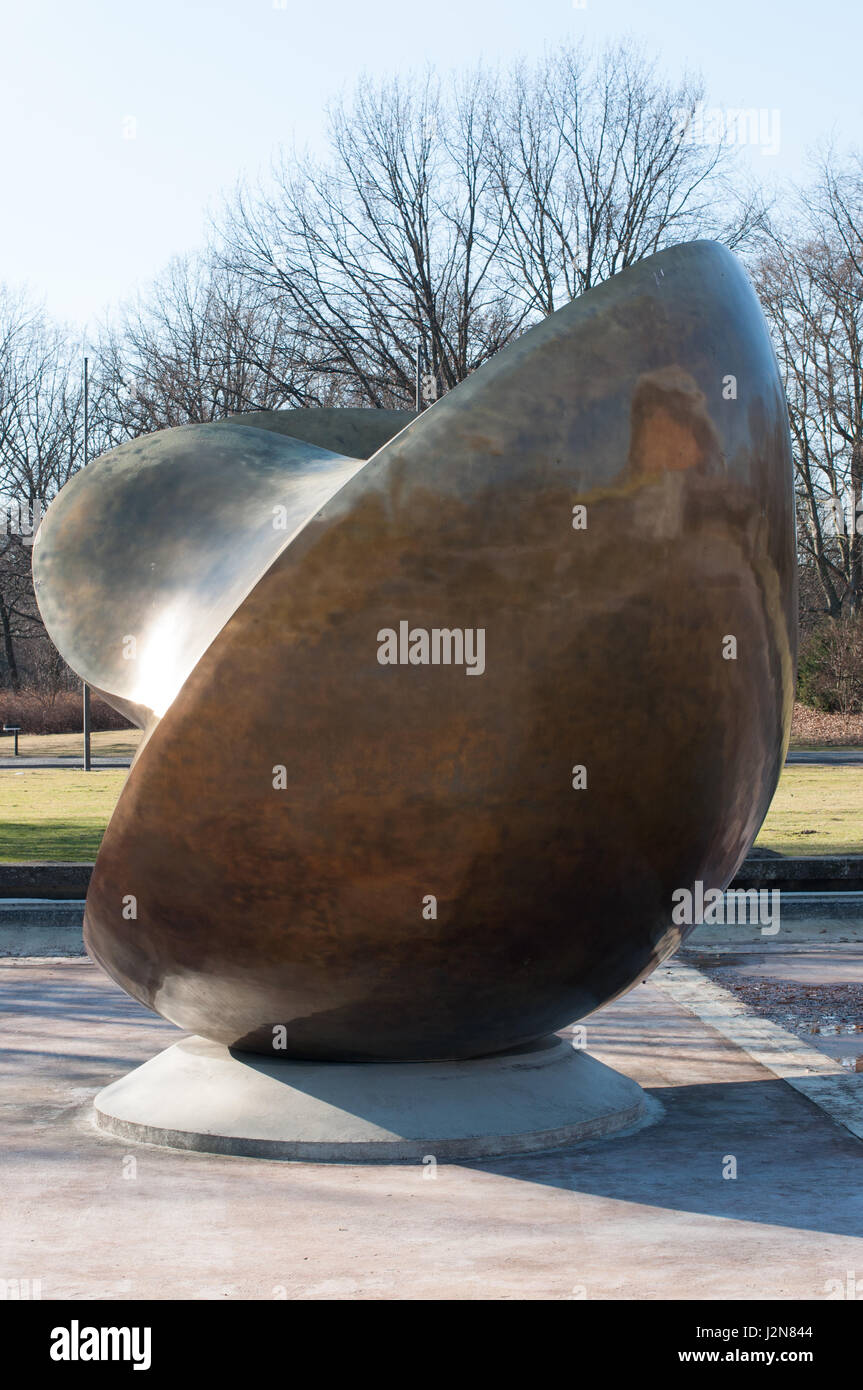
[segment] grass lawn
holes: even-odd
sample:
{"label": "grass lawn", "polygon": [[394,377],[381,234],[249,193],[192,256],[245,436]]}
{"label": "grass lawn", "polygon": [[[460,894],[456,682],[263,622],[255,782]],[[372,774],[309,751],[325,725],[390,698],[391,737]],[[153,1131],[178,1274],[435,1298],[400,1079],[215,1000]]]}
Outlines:
{"label": "grass lawn", "polygon": [[[57,734],[29,734],[25,732],[19,735],[19,755],[28,757],[75,756],[83,758],[83,736],[81,732]],[[110,757],[132,756],[136,750],[142,736],[142,730],[132,728],[119,731],[100,731],[91,733],[91,751],[93,756]],[[14,752],[14,741],[8,736],[0,739],[0,757],[12,757]]]}
{"label": "grass lawn", "polygon": [[[24,860],[93,860],[128,771],[124,769],[95,770],[88,774],[71,769],[63,770],[0,771],[0,862]],[[823,767],[800,765],[786,767],[777,792],[756,844],[787,855],[863,854],[863,767]]]}
{"label": "grass lawn", "polygon": [[786,855],[803,856],[830,854],[863,854],[863,767],[843,767],[792,765],[784,769],[775,797],[756,841],[757,845]]}
{"label": "grass lawn", "polygon": [[104,831],[127,775],[127,769],[94,770],[89,772],[65,770],[0,771],[0,862],[44,860],[91,861],[95,858]]}

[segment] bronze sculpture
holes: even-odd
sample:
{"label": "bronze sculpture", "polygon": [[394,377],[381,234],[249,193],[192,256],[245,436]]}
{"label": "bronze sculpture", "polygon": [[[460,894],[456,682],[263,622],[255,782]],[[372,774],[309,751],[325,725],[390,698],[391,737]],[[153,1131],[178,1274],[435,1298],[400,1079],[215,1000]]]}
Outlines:
{"label": "bronze sculpture", "polygon": [[687,934],[671,920],[672,893],[697,881],[724,888],[749,849],[774,792],[787,747],[794,685],[796,611],[793,494],[785,400],[765,324],[749,282],[729,251],[703,241],[673,248],[626,270],[528,331],[418,418],[365,412],[311,423],[307,411],[185,427],[124,444],[74,477],[48,510],[33,556],[38,598],[48,631],[77,672],[147,731],[99,853],[86,905],[88,950],[127,991],[178,1025],[237,1049],[319,1060],[469,1058],[516,1048],[584,1016],[646,976]]}

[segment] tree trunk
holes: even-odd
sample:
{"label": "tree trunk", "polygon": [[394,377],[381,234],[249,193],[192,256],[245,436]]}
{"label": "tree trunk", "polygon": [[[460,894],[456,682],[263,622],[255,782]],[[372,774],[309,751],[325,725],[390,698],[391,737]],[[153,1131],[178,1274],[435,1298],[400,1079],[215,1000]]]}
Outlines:
{"label": "tree trunk", "polygon": [[9,679],[12,691],[17,694],[20,690],[20,681],[8,611],[4,602],[0,598],[0,627],[2,627],[4,653],[9,673]]}
{"label": "tree trunk", "polygon": [[863,604],[863,535],[860,530],[863,526],[863,512],[861,512],[861,493],[863,493],[863,443],[858,439],[852,447],[851,482],[852,532],[850,538],[850,562],[849,607],[851,615],[856,616]]}

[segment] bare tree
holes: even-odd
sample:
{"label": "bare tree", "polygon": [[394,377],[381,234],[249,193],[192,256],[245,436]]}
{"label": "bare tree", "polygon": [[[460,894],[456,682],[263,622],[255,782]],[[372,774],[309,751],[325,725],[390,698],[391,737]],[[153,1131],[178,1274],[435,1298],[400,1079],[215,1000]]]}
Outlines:
{"label": "bare tree", "polygon": [[44,505],[80,464],[82,395],[79,352],[67,331],[49,321],[40,307],[4,288],[0,293],[0,496],[31,505],[37,501]]}
{"label": "bare tree", "polygon": [[428,72],[423,80],[397,78],[380,85],[362,81],[351,104],[337,106],[330,115],[331,160],[325,164],[283,157],[275,170],[272,188],[254,193],[240,188],[222,226],[227,264],[294,310],[305,354],[324,380],[331,380],[344,403],[402,407],[412,403],[417,348],[444,390],[461,380],[517,332],[525,317],[495,281],[495,259],[502,241],[487,155],[494,112],[494,82],[480,74],[456,82],[444,101],[439,80]]}
{"label": "bare tree", "polygon": [[330,114],[330,157],[325,162],[282,156],[269,187],[239,190],[221,222],[225,264],[295,311],[301,348],[324,379],[331,377],[344,400],[380,406],[410,404],[417,345],[444,390],[457,383],[530,323],[625,266],[671,242],[693,235],[714,235],[737,245],[764,219],[759,199],[733,196],[728,179],[733,151],[725,141],[709,147],[687,139],[686,119],[701,98],[701,88],[688,79],[674,87],[658,82],[653,68],[632,46],[624,44],[596,56],[566,47],[530,69],[519,65],[505,80],[480,69],[444,84],[432,74],[360,85],[351,101],[337,105]]}
{"label": "bare tree", "polygon": [[754,272],[756,286],[772,326],[777,353],[784,372],[795,458],[799,544],[803,561],[815,566],[830,618],[860,611],[863,600],[863,311],[863,242],[863,172],[858,160],[844,168],[833,154],[820,169],[814,187],[798,190],[786,218],[771,228],[768,245]]}
{"label": "bare tree", "polygon": [[497,192],[502,236],[501,262],[506,266],[508,287],[520,302],[545,315],[629,265],[673,243],[701,236],[716,238],[733,247],[747,242],[764,223],[766,211],[759,193],[746,190],[729,133],[720,130],[712,143],[693,138],[692,120],[704,98],[702,82],[688,75],[674,85],[658,79],[655,66],[633,42],[624,41],[599,52],[565,46],[532,67],[517,65],[502,90],[488,156]]}
{"label": "bare tree", "polygon": [[101,410],[96,411],[113,443],[162,428],[220,418],[235,413],[307,403],[315,396],[309,385],[311,374],[294,342],[294,333],[279,303],[219,264],[210,253],[175,259],[144,295],[121,311],[118,322],[103,329],[100,347],[98,380],[103,396]]}
{"label": "bare tree", "polygon": [[40,631],[41,626],[35,606],[30,569],[29,549],[19,535],[8,532],[0,537],[0,641],[2,645],[2,663],[11,689],[17,692],[21,685],[20,641],[30,639]]}
{"label": "bare tree", "polygon": [[80,464],[82,398],[79,355],[70,334],[48,320],[43,310],[25,295],[0,288],[0,514],[2,521],[0,550],[0,657],[13,690],[20,688],[21,642],[39,636],[43,631],[33,592],[30,567],[32,535],[48,502]]}

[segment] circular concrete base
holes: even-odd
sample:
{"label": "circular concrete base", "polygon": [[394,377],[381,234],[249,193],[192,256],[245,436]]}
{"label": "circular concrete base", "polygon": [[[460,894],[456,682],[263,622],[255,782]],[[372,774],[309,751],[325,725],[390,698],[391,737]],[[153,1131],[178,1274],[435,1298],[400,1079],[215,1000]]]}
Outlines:
{"label": "circular concrete base", "polygon": [[317,1162],[364,1163],[471,1159],[548,1150],[607,1135],[632,1125],[645,1114],[645,1096],[637,1084],[553,1036],[519,1052],[471,1061],[403,1063],[321,1063],[274,1059],[232,1051],[196,1036],[180,1041],[99,1093],[95,1101],[98,1128],[129,1140],[203,1152]]}

